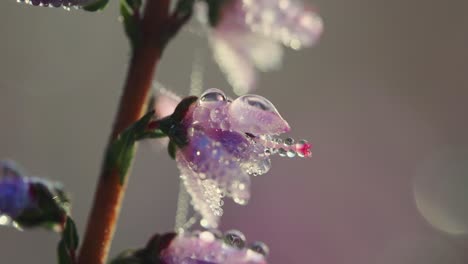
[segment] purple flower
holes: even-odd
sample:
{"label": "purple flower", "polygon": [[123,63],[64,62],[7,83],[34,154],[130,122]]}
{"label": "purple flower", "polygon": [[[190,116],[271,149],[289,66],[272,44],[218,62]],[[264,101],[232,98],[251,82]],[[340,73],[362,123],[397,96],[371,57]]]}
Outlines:
{"label": "purple flower", "polygon": [[6,215],[13,218],[17,217],[28,205],[30,201],[29,189],[29,185],[27,181],[22,177],[19,171],[13,162],[9,161],[0,161],[0,215]]}
{"label": "purple flower", "polygon": [[[244,205],[250,200],[250,177],[265,174],[271,167],[270,155],[277,153],[282,156],[310,156],[310,144],[303,142],[296,144],[289,138],[284,142],[276,136],[290,130],[288,123],[284,120],[270,101],[258,95],[245,95],[231,101],[219,89],[209,89],[194,103],[190,106],[184,116],[178,129],[184,131],[187,144],[180,146],[176,154],[176,160],[181,173],[181,177],[188,192],[191,196],[193,208],[202,216],[201,224],[205,227],[216,228],[222,214],[223,198],[228,197],[238,204]],[[171,100],[167,98],[156,100],[170,102]],[[156,103],[156,113],[165,111],[161,111]]]}
{"label": "purple flower", "polygon": [[[269,71],[279,68],[282,60],[283,52],[282,45],[298,50],[303,47],[308,47],[316,43],[323,30],[322,20],[312,9],[305,7],[295,0],[223,0],[210,5],[209,13],[203,5],[197,5],[198,15],[202,21],[209,17],[212,28],[209,40],[212,47],[215,59],[233,87],[236,94],[243,94],[253,89],[256,82],[256,68],[261,71]],[[212,14],[216,14],[215,19]]]}
{"label": "purple flower", "polygon": [[18,0],[18,2],[20,2],[36,6],[53,7],[62,7],[66,8],[75,7],[82,7],[92,3],[96,1],[97,0]]}
{"label": "purple flower", "polygon": [[60,184],[51,182],[35,177],[25,177],[18,169],[15,163],[4,160],[0,160],[0,225],[10,225],[19,229],[36,227],[40,226],[55,230],[60,230],[63,226],[64,221],[69,213],[70,207],[69,200]]}
{"label": "purple flower", "polygon": [[179,263],[193,264],[266,264],[265,256],[268,252],[267,246],[260,242],[253,243],[250,248],[245,248],[245,238],[242,233],[235,231],[228,231],[222,239],[216,237],[215,233],[207,231],[196,233],[185,233],[177,235],[171,242],[168,247],[163,250],[160,254],[160,259],[166,264],[181,264]]}

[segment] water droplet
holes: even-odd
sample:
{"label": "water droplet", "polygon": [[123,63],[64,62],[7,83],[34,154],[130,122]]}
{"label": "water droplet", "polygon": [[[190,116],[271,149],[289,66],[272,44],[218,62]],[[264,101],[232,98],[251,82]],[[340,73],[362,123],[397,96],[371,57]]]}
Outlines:
{"label": "water droplet", "polygon": [[281,157],[285,157],[287,155],[287,151],[285,149],[281,148],[278,149],[278,153]]}
{"label": "water droplet", "polygon": [[222,122],[221,120],[220,127],[221,129],[225,130],[229,130],[230,128],[230,124],[227,120],[223,120]]}
{"label": "water droplet", "polygon": [[296,152],[293,150],[288,150],[287,152],[287,156],[290,158],[294,158],[296,156]]}
{"label": "water droplet", "polygon": [[265,243],[258,241],[256,241],[251,244],[249,248],[254,251],[264,256],[268,256],[269,252],[269,248],[268,247]]}
{"label": "water droplet", "polygon": [[246,240],[244,234],[239,231],[235,230],[229,230],[231,231],[227,231],[224,236],[224,242],[229,245],[235,247],[239,248],[243,248],[245,246]]}
{"label": "water droplet", "polygon": [[310,143],[309,143],[305,140],[300,140],[295,146],[296,151],[298,156],[301,157],[310,157],[312,156],[311,147],[312,147]]}
{"label": "water droplet", "polygon": [[203,103],[218,102],[222,101],[226,101],[226,97],[224,93],[220,90],[215,88],[211,88],[206,91],[201,95],[200,100]]}
{"label": "water droplet", "polygon": [[287,138],[284,140],[284,144],[288,146],[289,146],[293,145],[295,141],[294,140],[293,138]]}
{"label": "water droplet", "polygon": [[274,112],[278,112],[274,106],[270,101],[263,97],[255,95],[245,95],[238,98],[245,103],[253,107],[260,109],[264,111]]}
{"label": "water droplet", "polygon": [[234,202],[240,205],[244,205],[248,202],[244,199],[239,198],[235,197],[237,198],[233,198]]}
{"label": "water droplet", "polygon": [[199,236],[199,238],[205,242],[211,243],[212,242],[216,239],[215,238],[214,234],[208,231],[202,231],[204,232],[200,232],[198,236]]}

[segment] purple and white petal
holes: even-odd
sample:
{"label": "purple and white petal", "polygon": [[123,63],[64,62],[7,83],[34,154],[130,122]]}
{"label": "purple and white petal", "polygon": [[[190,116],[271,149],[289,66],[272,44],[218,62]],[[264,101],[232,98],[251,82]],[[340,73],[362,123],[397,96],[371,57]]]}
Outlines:
{"label": "purple and white petal", "polygon": [[62,7],[68,9],[72,7],[78,8],[91,4],[97,0],[17,0],[18,2],[28,4],[35,6],[50,7]]}
{"label": "purple and white petal", "polygon": [[202,218],[201,224],[206,227],[216,228],[222,213],[223,197],[231,198],[235,202],[242,205],[247,203],[250,198],[250,176],[262,175],[269,171],[271,164],[270,155],[277,153],[282,156],[299,156],[303,157],[309,156],[310,144],[303,142],[294,145],[293,139],[279,140],[276,136],[290,130],[290,126],[281,116],[272,103],[265,98],[257,95],[244,95],[232,101],[220,90],[212,88],[203,93],[199,99],[190,106],[180,124],[186,131],[187,145],[180,147],[176,154],[176,160],[181,173],[181,177],[189,194],[191,195],[194,208]]}
{"label": "purple and white petal", "polygon": [[[160,259],[167,264],[181,264],[179,263],[193,264],[267,264],[265,256],[255,250],[259,247],[254,246],[252,249],[244,247],[246,240],[238,240],[246,238],[238,231],[232,234],[235,236],[235,241],[229,241],[230,234],[227,232],[224,239],[217,238],[214,233],[207,231],[196,233],[185,233],[177,235],[171,242],[167,248],[160,253]],[[240,244],[230,243],[231,242],[240,242]]]}
{"label": "purple and white petal", "polygon": [[296,0],[240,0],[238,4],[242,5],[245,12],[245,21],[252,31],[276,40],[293,49],[299,49],[303,47],[308,47],[316,43],[323,31],[323,22],[321,18],[315,11]]}

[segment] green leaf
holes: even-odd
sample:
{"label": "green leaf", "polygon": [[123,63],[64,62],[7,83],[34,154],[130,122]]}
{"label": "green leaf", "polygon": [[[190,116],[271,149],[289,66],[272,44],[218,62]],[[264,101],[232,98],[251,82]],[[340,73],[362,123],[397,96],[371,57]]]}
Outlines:
{"label": "green leaf", "polygon": [[117,168],[120,176],[121,183],[123,183],[127,172],[130,166],[134,156],[135,148],[135,139],[133,133],[130,131],[124,131],[117,139],[117,140],[112,143],[108,150],[108,154],[107,158],[106,165],[108,169]]}
{"label": "green leaf", "polygon": [[90,4],[84,6],[83,9],[87,11],[93,12],[97,11],[102,10],[106,7],[109,2],[109,0],[96,0],[96,1]]}
{"label": "green leaf", "polygon": [[138,134],[136,140],[148,139],[148,138],[152,139],[166,137],[167,135],[163,132],[160,130],[158,129],[154,131],[146,131],[139,135]]}
{"label": "green leaf", "polygon": [[177,151],[177,147],[176,143],[175,143],[171,140],[168,145],[168,152],[169,156],[173,159],[175,159],[176,151]]}
{"label": "green leaf", "polygon": [[78,247],[79,243],[79,239],[75,223],[74,222],[70,217],[67,217],[65,228],[62,234],[62,238],[69,249],[76,250]]}
{"label": "green leaf", "polygon": [[79,238],[77,233],[76,226],[74,222],[71,217],[67,216],[64,229],[62,232],[62,237],[59,242],[57,250],[58,256],[58,264],[75,264],[75,257],[76,257],[75,253],[78,247],[79,242]]}
{"label": "green leaf", "polygon": [[135,152],[135,144],[137,140],[141,137],[141,135],[147,133],[146,129],[148,124],[154,115],[153,110],[145,115],[139,120],[133,124],[119,135],[117,139],[110,145],[107,151],[106,164],[106,169],[112,169],[117,168],[120,178],[120,182],[123,184],[127,173],[133,160]]}
{"label": "green leaf", "polygon": [[120,13],[123,19],[124,28],[127,35],[133,47],[137,46],[141,39],[141,33],[139,29],[139,23],[140,21],[137,15],[140,9],[142,3],[141,0],[120,0]]}
{"label": "green leaf", "polygon": [[58,253],[58,263],[61,264],[73,264],[73,260],[71,255],[67,248],[67,247],[64,241],[62,240],[60,240],[57,251]]}

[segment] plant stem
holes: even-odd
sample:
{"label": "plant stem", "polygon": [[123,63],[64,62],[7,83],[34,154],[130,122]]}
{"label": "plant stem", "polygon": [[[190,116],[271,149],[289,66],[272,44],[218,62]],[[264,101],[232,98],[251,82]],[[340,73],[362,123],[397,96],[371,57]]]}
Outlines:
{"label": "plant stem", "polygon": [[[141,42],[134,48],[123,93],[121,97],[109,143],[114,141],[122,131],[142,117],[145,111],[156,66],[161,56],[164,45],[165,25],[169,17],[169,0],[147,0],[140,26],[141,34]],[[93,206],[88,219],[87,227],[77,264],[104,264],[107,258],[119,214],[129,174],[125,176],[125,184],[120,183],[120,176],[117,168],[107,168],[103,164],[95,194]]]}

